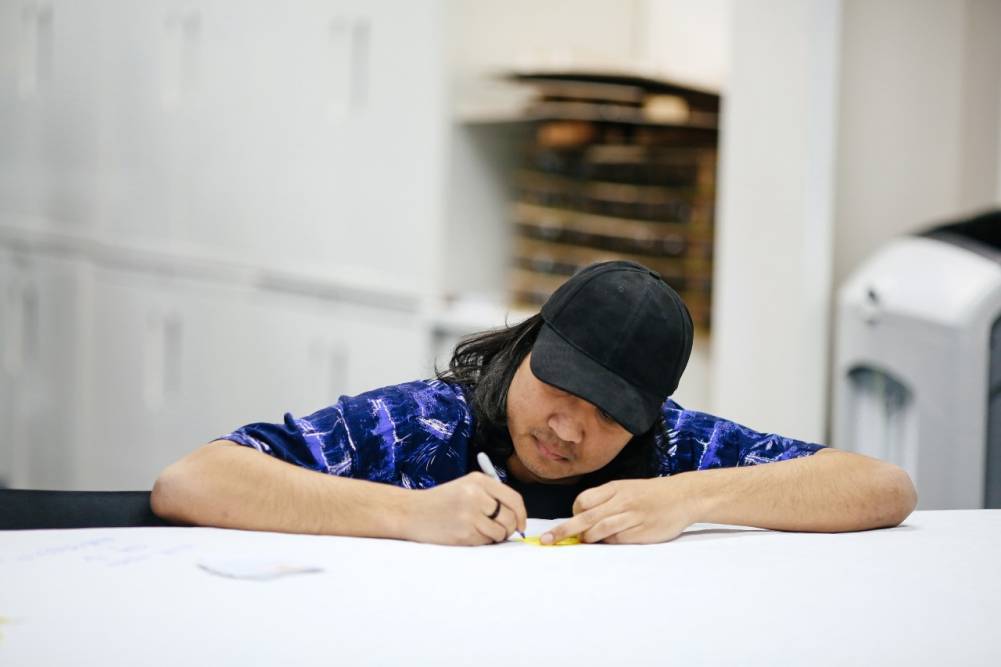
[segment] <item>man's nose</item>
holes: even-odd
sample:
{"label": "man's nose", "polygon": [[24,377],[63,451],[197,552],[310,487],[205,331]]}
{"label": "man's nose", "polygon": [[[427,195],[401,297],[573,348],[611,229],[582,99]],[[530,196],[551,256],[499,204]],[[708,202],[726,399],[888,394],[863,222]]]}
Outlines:
{"label": "man's nose", "polygon": [[559,413],[551,416],[548,423],[549,427],[560,440],[566,443],[579,444],[583,436],[583,429],[579,421],[568,415]]}

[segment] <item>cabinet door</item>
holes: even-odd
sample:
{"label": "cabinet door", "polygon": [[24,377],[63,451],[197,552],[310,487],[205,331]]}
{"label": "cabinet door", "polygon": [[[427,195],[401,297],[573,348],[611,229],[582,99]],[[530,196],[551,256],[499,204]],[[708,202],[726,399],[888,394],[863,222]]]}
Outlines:
{"label": "cabinet door", "polygon": [[87,265],[81,262],[27,253],[11,253],[4,280],[3,345],[4,406],[0,437],[6,449],[0,456],[4,458],[10,486],[61,490],[73,486],[77,448],[85,406],[82,380],[86,362],[85,353],[89,315],[87,304],[89,273]]}
{"label": "cabinet door", "polygon": [[272,312],[293,313],[311,324],[304,329],[305,334],[298,345],[309,354],[301,360],[310,376],[316,376],[317,382],[305,385],[309,393],[301,398],[311,401],[312,409],[331,403],[342,395],[352,395],[380,387],[428,377],[427,370],[431,358],[430,337],[426,326],[417,314],[392,309],[275,294],[268,297],[274,304]]}
{"label": "cabinet door", "polygon": [[19,290],[16,285],[12,253],[5,247],[0,245],[0,487],[12,487],[14,458],[13,443],[10,437],[13,418],[12,399],[16,391],[17,370],[14,366],[14,356],[20,354],[20,323],[16,313],[20,306]]}
{"label": "cabinet door", "polygon": [[180,418],[183,383],[183,355],[186,329],[182,298],[172,291],[172,280],[161,276],[97,268],[95,272],[93,348],[89,429],[79,457],[79,480],[82,488],[127,490],[151,488],[157,450],[161,443],[174,439]]}
{"label": "cabinet door", "polygon": [[100,55],[102,50],[100,4],[65,0],[47,0],[43,2],[17,2],[9,0],[0,4],[0,47],[6,67],[0,66],[0,224],[14,222],[28,227],[78,231],[94,229],[100,214],[101,173],[99,168],[100,118]]}
{"label": "cabinet door", "polygon": [[190,428],[183,440],[171,444],[170,455],[177,457],[244,424],[256,421],[279,422],[286,411],[302,415],[332,401],[331,397],[345,382],[347,351],[340,336],[336,334],[339,318],[337,305],[328,303],[321,309],[304,308],[295,298],[248,288],[197,285],[193,283],[184,287],[191,341],[186,350],[186,381],[191,393],[185,403]]}
{"label": "cabinet door", "polygon": [[435,0],[405,3],[313,0],[291,4],[259,0],[205,2],[105,0],[83,3],[72,0],[51,0],[33,3],[0,2],[1,34],[12,38],[0,47],[15,63],[0,70],[0,224],[12,218],[54,228],[105,233],[109,239],[161,244],[231,256],[258,264],[307,265],[339,275],[418,291],[430,284],[440,215],[446,122],[441,3]]}
{"label": "cabinet door", "polygon": [[269,105],[275,118],[288,118],[274,163],[283,167],[274,181],[279,188],[283,225],[267,225],[260,235],[267,248],[275,248],[285,261],[334,265],[343,271],[351,267],[395,279],[408,286],[420,288],[428,278],[443,193],[446,110],[444,102],[443,13],[436,2],[305,3],[284,11],[271,55],[282,64],[275,85],[282,92],[280,105]]}
{"label": "cabinet door", "polygon": [[189,165],[190,205],[180,233],[189,241],[210,250],[224,249],[265,265],[308,265],[345,274],[368,274],[413,289],[421,287],[429,274],[441,193],[445,119],[440,15],[436,2],[316,2],[278,3],[258,1],[214,4],[202,10],[198,62],[198,113],[187,127],[191,149]]}
{"label": "cabinet door", "polygon": [[342,304],[328,300],[216,283],[155,276],[138,272],[97,269],[95,284],[93,376],[90,429],[80,456],[79,482],[87,488],[149,489],[162,469],[200,446],[244,424],[257,421],[279,422],[286,411],[300,417],[333,402],[341,395],[420,378],[430,352],[427,338],[415,315]]}
{"label": "cabinet door", "polygon": [[[252,421],[279,422],[286,411],[300,417],[335,402],[341,395],[352,395],[382,386],[422,378],[428,352],[427,336],[416,315],[273,291],[250,291],[237,303],[213,304],[211,298],[203,300],[197,307],[204,309],[201,352],[206,359],[196,363],[192,372],[199,374],[195,384],[217,389],[202,399],[214,422],[205,425],[201,438],[206,441]],[[235,308],[232,312],[225,316],[226,308]]]}
{"label": "cabinet door", "polygon": [[117,489],[150,489],[160,471],[171,463],[237,425],[240,418],[266,403],[258,397],[271,388],[270,377],[261,382],[252,372],[259,359],[271,355],[266,341],[254,333],[252,289],[136,271],[103,268],[96,270],[94,323],[94,396],[89,431],[80,469],[81,480],[90,488]]}
{"label": "cabinet door", "polygon": [[172,241],[186,211],[189,181],[186,125],[190,118],[200,36],[198,3],[185,3],[180,0],[101,0],[92,4],[99,7],[102,36],[100,93],[101,113],[102,231],[110,238],[122,243],[155,243],[159,248]]}

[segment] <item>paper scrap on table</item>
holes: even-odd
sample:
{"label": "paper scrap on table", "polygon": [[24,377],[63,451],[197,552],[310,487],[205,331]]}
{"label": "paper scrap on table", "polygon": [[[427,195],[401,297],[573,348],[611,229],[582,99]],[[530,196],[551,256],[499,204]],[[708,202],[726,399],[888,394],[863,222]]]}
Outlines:
{"label": "paper scrap on table", "polygon": [[256,558],[236,558],[228,557],[203,559],[196,564],[204,570],[213,574],[230,578],[254,580],[269,580],[288,575],[323,572],[323,568],[291,562]]}
{"label": "paper scrap on table", "polygon": [[571,536],[560,540],[552,544],[543,544],[541,541],[541,536],[529,536],[525,538],[514,538],[518,541],[533,545],[546,547],[551,546],[566,546],[582,544],[578,536]]}

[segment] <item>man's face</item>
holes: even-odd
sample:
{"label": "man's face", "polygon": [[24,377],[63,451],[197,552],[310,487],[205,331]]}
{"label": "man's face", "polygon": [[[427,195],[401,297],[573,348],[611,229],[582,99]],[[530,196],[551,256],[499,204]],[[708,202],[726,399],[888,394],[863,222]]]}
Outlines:
{"label": "man's face", "polygon": [[527,481],[557,483],[571,483],[584,474],[598,470],[613,460],[632,438],[632,434],[591,403],[539,380],[530,370],[530,352],[518,367],[510,385],[507,398],[508,427],[514,447],[514,454],[508,464],[512,473],[519,477],[528,477]]}

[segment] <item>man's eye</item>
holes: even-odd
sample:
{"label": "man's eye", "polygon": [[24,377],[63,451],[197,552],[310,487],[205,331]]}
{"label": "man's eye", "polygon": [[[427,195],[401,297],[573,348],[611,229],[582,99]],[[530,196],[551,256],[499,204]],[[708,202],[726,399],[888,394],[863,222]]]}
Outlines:
{"label": "man's eye", "polygon": [[601,409],[598,410],[600,417],[607,422],[614,423],[615,420],[611,417],[608,413]]}

